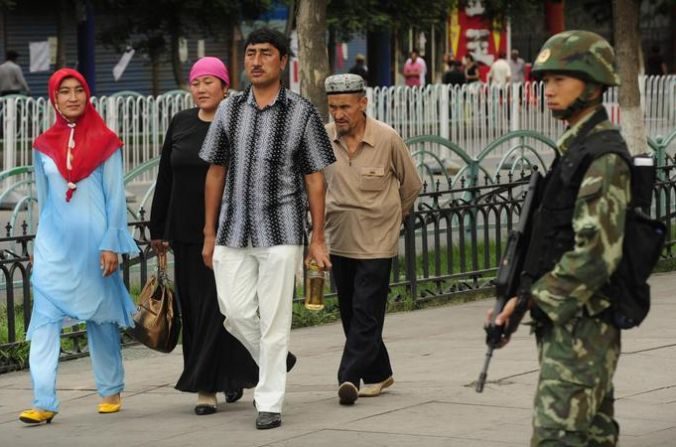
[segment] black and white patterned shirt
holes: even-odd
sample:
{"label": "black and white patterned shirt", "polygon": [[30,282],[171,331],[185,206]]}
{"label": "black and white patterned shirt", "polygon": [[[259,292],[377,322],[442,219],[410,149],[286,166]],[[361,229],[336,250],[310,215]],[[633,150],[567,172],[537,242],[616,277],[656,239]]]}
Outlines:
{"label": "black and white patterned shirt", "polygon": [[336,160],[332,147],[319,115],[313,105],[303,97],[282,88],[274,102],[261,110],[257,105],[250,87],[242,93],[231,96],[221,103],[202,146],[200,157],[208,163],[227,166],[227,173],[221,207],[216,244],[235,248],[252,247],[268,247],[278,245],[302,245],[307,202],[304,184],[304,175],[319,171]]}

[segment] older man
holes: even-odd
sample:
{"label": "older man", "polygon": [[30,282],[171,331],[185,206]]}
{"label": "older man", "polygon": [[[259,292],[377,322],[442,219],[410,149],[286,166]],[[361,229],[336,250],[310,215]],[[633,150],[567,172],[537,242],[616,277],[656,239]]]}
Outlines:
{"label": "older man", "polygon": [[[365,115],[367,103],[363,78],[353,74],[328,76],[325,83],[330,113],[334,121],[326,126],[337,162],[324,168],[328,186],[326,198],[326,230],[346,342],[338,373],[340,403],[346,405],[353,404],[359,396],[375,396],[394,383],[389,357],[382,336],[392,258],[397,254],[401,222],[412,206],[422,186],[414,163],[404,142],[391,127]],[[362,379],[365,385],[359,389]]]}

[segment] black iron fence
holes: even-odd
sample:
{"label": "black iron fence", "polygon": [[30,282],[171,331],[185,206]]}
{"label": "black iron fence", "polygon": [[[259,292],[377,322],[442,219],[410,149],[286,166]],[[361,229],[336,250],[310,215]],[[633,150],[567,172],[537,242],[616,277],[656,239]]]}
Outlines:
{"label": "black iron fence", "polygon": [[[446,298],[470,290],[491,289],[497,266],[511,229],[517,222],[530,171],[522,171],[494,177],[463,179],[455,187],[439,182],[426,185],[415,206],[414,212],[407,217],[402,228],[400,242],[400,256],[394,258],[391,282],[391,299],[407,299],[413,302],[435,298]],[[31,315],[30,256],[34,235],[26,233],[28,227],[24,223],[22,235],[12,236],[12,227],[6,226],[6,237],[0,239],[0,264],[2,288],[0,292],[0,373],[25,366],[27,351],[24,335]],[[674,217],[676,213],[676,161],[668,157],[659,169],[659,180],[655,185],[652,213],[666,223],[668,231],[663,259],[674,258]],[[129,224],[142,253],[132,258],[124,256],[121,267],[125,284],[134,295],[146,281],[154,254],[149,247],[149,230],[141,212],[140,221]],[[62,359],[86,355],[86,335],[84,325],[79,325],[63,331]]]}

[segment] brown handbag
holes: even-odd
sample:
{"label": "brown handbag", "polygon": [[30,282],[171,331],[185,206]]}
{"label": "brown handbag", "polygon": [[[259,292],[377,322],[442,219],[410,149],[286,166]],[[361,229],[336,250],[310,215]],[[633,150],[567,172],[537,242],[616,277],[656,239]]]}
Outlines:
{"label": "brown handbag", "polygon": [[157,274],[149,278],[139,296],[139,301],[137,312],[133,318],[136,325],[129,331],[134,338],[149,348],[165,353],[171,352],[176,346],[181,328],[181,322],[179,309],[176,297],[166,273],[166,265],[167,261],[166,254],[158,255],[158,265]]}

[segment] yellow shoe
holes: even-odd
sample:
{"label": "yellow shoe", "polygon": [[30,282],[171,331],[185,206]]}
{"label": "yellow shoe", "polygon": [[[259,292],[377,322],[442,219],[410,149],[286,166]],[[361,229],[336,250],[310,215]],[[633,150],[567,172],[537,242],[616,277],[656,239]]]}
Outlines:
{"label": "yellow shoe", "polygon": [[36,409],[29,409],[31,410],[26,410],[20,413],[19,419],[23,422],[29,424],[37,424],[45,422],[49,424],[57,413],[51,411]]}
{"label": "yellow shoe", "polygon": [[115,403],[107,402],[103,402],[99,403],[97,409],[98,409],[98,413],[103,414],[116,413],[120,411],[121,409],[121,400],[118,396],[118,401]]}
{"label": "yellow shoe", "polygon": [[370,384],[364,384],[359,391],[359,397],[374,397],[380,395],[384,389],[390,386],[394,383],[393,377],[391,376],[381,382]]}

